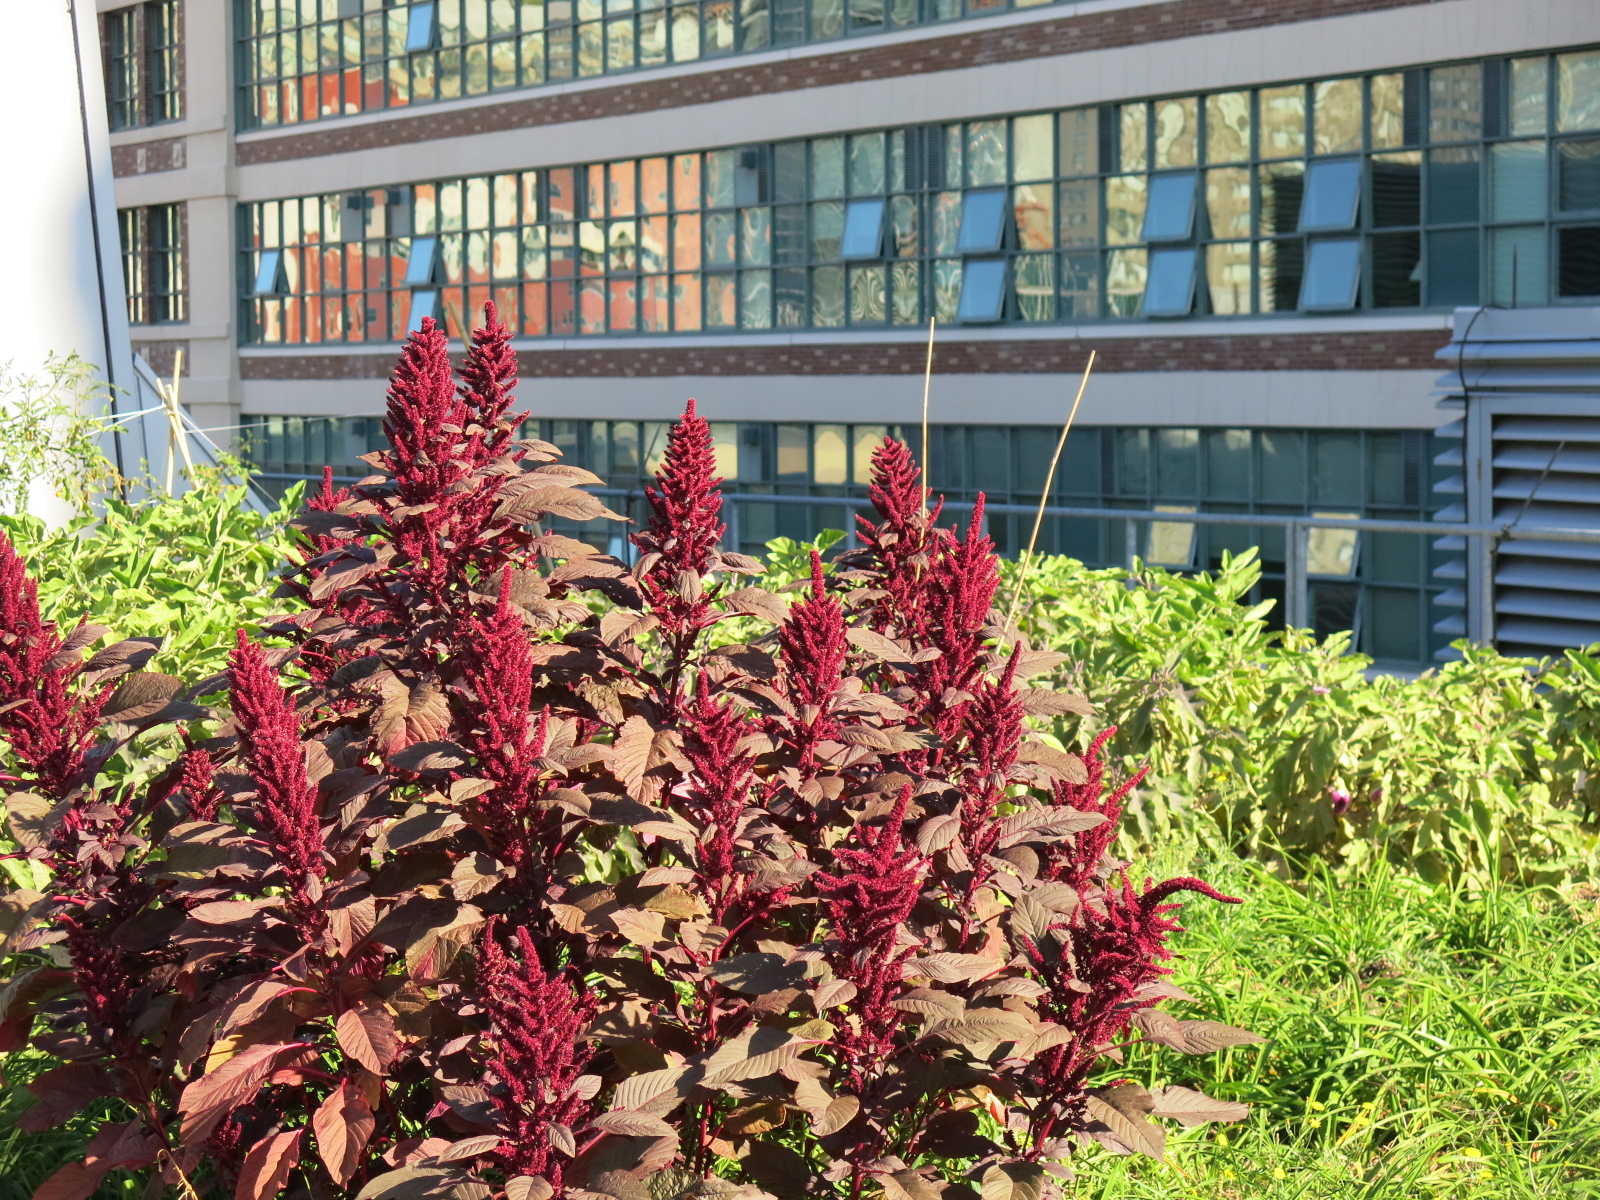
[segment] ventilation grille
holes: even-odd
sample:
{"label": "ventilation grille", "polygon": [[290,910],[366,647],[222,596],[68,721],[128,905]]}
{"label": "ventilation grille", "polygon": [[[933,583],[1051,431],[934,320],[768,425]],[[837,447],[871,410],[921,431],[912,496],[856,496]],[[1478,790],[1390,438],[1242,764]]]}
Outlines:
{"label": "ventilation grille", "polygon": [[[1453,637],[1473,635],[1472,596],[1480,593],[1491,606],[1494,641],[1506,653],[1539,656],[1600,642],[1600,544],[1519,536],[1519,530],[1550,529],[1600,531],[1600,309],[1457,310],[1457,338],[1438,355],[1450,368],[1440,381],[1444,405],[1462,408],[1463,416],[1436,431],[1447,446],[1434,460],[1444,471],[1434,490],[1442,505],[1436,519],[1490,525],[1507,531],[1486,561],[1476,556],[1464,537],[1442,537],[1434,545],[1448,556],[1434,573],[1445,585],[1435,630]],[[1473,564],[1482,561],[1483,581],[1475,587]]]}

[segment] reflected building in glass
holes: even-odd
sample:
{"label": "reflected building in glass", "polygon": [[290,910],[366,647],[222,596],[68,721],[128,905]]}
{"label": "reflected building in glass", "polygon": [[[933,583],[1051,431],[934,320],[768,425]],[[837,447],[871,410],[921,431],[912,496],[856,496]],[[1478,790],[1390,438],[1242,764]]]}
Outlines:
{"label": "reflected building in glass", "polygon": [[[1435,361],[1457,306],[1600,303],[1600,50],[1592,0],[1536,0],[1512,13],[1498,0],[1347,0],[1243,6],[1224,0],[650,0],[165,0],[129,5],[101,0],[130,289],[153,355],[183,343],[196,376],[184,391],[281,486],[322,466],[360,472],[398,342],[428,316],[462,338],[491,299],[519,337],[524,393],[542,432],[621,489],[637,489],[671,418],[692,395],[717,425],[722,471],[740,493],[817,498],[818,504],[742,503],[736,536],[744,547],[846,523],[848,500],[863,496],[871,447],[917,420],[928,323],[937,320],[931,482],[954,502],[1036,503],[1058,426],[1090,349],[1100,356],[1053,498],[1067,507],[1419,518],[1432,511]],[[1309,612],[1321,629],[1355,628],[1359,647],[1387,662],[1421,664],[1444,642],[1431,607],[1433,550],[1421,537],[1366,534],[1319,545]],[[1102,565],[1136,554],[1203,569],[1230,548],[1263,546],[1266,597],[1282,591],[1284,548],[1275,530],[1153,521],[1130,547],[1121,521],[1063,517],[1046,527],[1047,547]],[[1006,513],[991,528],[1009,552],[1027,535]]]}

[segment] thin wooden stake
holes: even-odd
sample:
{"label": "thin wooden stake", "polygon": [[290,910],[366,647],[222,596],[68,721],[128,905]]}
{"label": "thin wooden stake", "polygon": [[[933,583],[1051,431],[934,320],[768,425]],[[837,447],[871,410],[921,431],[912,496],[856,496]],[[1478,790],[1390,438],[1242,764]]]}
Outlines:
{"label": "thin wooden stake", "polygon": [[1002,630],[1009,631],[1021,596],[1046,509],[1058,463],[1086,389],[1096,357],[1096,351],[1091,351],[1071,409],[1056,446],[1041,493],[1041,497],[1029,541],[1022,559],[1017,582]]}
{"label": "thin wooden stake", "polygon": [[923,503],[925,507],[930,493],[927,483],[929,432],[929,400],[934,352],[936,317],[930,317],[929,331],[921,412],[921,452],[919,461],[921,478]]}

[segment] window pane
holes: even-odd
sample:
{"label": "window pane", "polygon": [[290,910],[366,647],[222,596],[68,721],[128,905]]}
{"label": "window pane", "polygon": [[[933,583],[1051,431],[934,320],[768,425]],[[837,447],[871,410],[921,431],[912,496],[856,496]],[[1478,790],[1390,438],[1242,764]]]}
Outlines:
{"label": "window pane", "polygon": [[1475,305],[1478,301],[1479,238],[1476,229],[1430,233],[1428,241],[1428,304],[1432,306]]}
{"label": "window pane", "polygon": [[1428,223],[1449,223],[1477,221],[1479,212],[1479,151],[1476,147],[1470,148],[1463,147],[1430,152],[1428,166]]}
{"label": "window pane", "polygon": [[1600,295],[1600,225],[1567,227],[1558,231],[1558,295],[1565,297],[1587,297]]}
{"label": "window pane", "polygon": [[1186,247],[1153,250],[1150,255],[1148,277],[1143,304],[1143,313],[1147,316],[1187,316],[1192,307],[1195,278],[1196,252],[1194,248]]}
{"label": "window pane", "polygon": [[1013,264],[1013,289],[1017,302],[1017,316],[1023,321],[1045,321],[1055,319],[1055,256],[1048,254],[1017,255]]}
{"label": "window pane", "polygon": [[415,53],[427,50],[435,46],[437,30],[437,5],[433,3],[416,3],[411,6],[408,13],[406,48],[407,53]]}
{"label": "window pane", "polygon": [[973,185],[998,184],[1006,182],[1006,122],[1002,120],[989,121],[974,121],[966,123],[966,165],[967,182]]}
{"label": "window pane", "polygon": [[1194,97],[1160,100],[1153,105],[1155,157],[1154,168],[1159,169],[1192,166],[1197,162],[1198,124],[1198,102]]}
{"label": "window pane", "polygon": [[885,138],[881,132],[854,136],[850,140],[850,156],[849,161],[850,189],[851,195],[872,195],[883,191],[885,180]]}
{"label": "window pane", "polygon": [[1111,251],[1107,257],[1106,300],[1110,316],[1136,316],[1145,291],[1148,252],[1142,248]]}
{"label": "window pane", "polygon": [[965,265],[956,320],[963,322],[998,322],[1002,313],[1006,264],[1002,259],[968,260]]}
{"label": "window pane", "polygon": [[818,425],[813,427],[813,458],[812,481],[818,484],[837,485],[847,483],[848,454],[847,427],[842,425]]}
{"label": "window pane", "polygon": [[1548,160],[1545,141],[1495,144],[1490,150],[1490,221],[1541,220],[1546,216]]}
{"label": "window pane", "polygon": [[1144,218],[1147,184],[1145,177],[1123,175],[1106,180],[1106,241],[1114,245],[1138,241]]}
{"label": "window pane", "polygon": [[1242,167],[1215,168],[1206,172],[1206,195],[1211,237],[1219,238],[1249,237],[1251,231],[1250,169]]}
{"label": "window pane", "polygon": [[1061,184],[1059,191],[1059,244],[1064,247],[1097,245],[1100,239],[1099,226],[1099,182],[1092,180]]}
{"label": "window pane", "polygon": [[1099,133],[1098,110],[1093,107],[1067,111],[1059,114],[1058,136],[1059,142],[1059,173],[1064,176],[1090,175],[1099,172]]}
{"label": "window pane", "polygon": [[1413,307],[1420,304],[1420,236],[1414,232],[1375,235],[1371,240],[1373,303],[1375,307]]}
{"label": "window pane", "polygon": [[1147,104],[1141,103],[1120,105],[1119,114],[1120,170],[1127,172],[1143,171],[1146,167],[1148,147]]}
{"label": "window pane", "polygon": [[1264,88],[1259,92],[1261,132],[1259,152],[1262,158],[1298,157],[1305,153],[1305,89],[1303,85],[1293,85],[1288,87]]}
{"label": "window pane", "polygon": [[1369,81],[1371,145],[1373,149],[1393,148],[1405,145],[1404,101],[1404,75],[1397,73],[1372,76]]}
{"label": "window pane", "polygon": [[1018,247],[1025,250],[1040,250],[1054,248],[1054,236],[1053,187],[1046,185],[1021,185],[1013,188],[1012,207]]}
{"label": "window pane", "polygon": [[1212,244],[1206,248],[1208,294],[1211,311],[1218,314],[1229,315],[1247,314],[1253,311],[1250,244],[1246,242]]}
{"label": "window pane", "polygon": [[1363,147],[1361,82],[1359,78],[1320,81],[1313,86],[1314,154],[1331,154],[1360,151]]}
{"label": "window pane", "polygon": [[1259,452],[1258,477],[1260,481],[1259,501],[1271,504],[1304,504],[1307,476],[1305,435],[1297,431],[1263,430],[1257,437]]}
{"label": "window pane", "polygon": [[1459,66],[1435,68],[1429,72],[1429,117],[1430,139],[1435,142],[1450,142],[1476,140],[1482,136],[1482,66],[1478,62]]}
{"label": "window pane", "polygon": [[1420,223],[1421,187],[1420,155],[1415,151],[1397,154],[1374,156],[1372,160],[1372,224],[1379,228],[1416,225]]}
{"label": "window pane", "polygon": [[957,250],[962,253],[991,252],[1000,248],[1004,230],[1006,195],[1003,190],[987,190],[968,193],[964,196]]}
{"label": "window pane", "polygon": [[1012,123],[1012,179],[1019,182],[1047,179],[1053,177],[1052,163],[1055,157],[1052,137],[1054,121],[1048,113],[1034,116],[1016,118]]}
{"label": "window pane", "polygon": [[1361,163],[1359,159],[1313,161],[1307,169],[1303,204],[1298,227],[1304,232],[1343,230],[1353,228],[1356,219],[1361,177]]}
{"label": "window pane", "polygon": [[1206,498],[1213,500],[1248,500],[1251,495],[1251,461],[1252,437],[1249,429],[1224,429],[1208,431],[1205,439],[1206,461]]}
{"label": "window pane", "polygon": [[1194,174],[1185,173],[1176,175],[1155,175],[1149,179],[1149,200],[1143,225],[1143,240],[1150,242],[1184,240],[1192,235],[1194,206],[1197,180]]}
{"label": "window pane", "polygon": [[1600,128],[1600,51],[1586,51],[1557,56],[1557,131],[1566,132]]}
{"label": "window pane", "polygon": [[1261,232],[1269,234],[1295,233],[1304,195],[1304,166],[1299,163],[1285,163],[1260,167],[1260,195],[1259,216]]}
{"label": "window pane", "polygon": [[1094,252],[1061,255],[1058,313],[1062,319],[1092,319],[1100,316],[1099,295],[1100,270],[1099,266],[1100,256]]}
{"label": "window pane", "polygon": [[1156,462],[1156,493],[1162,497],[1181,498],[1198,497],[1200,489],[1199,480],[1199,430],[1191,428],[1168,428],[1157,430],[1155,440]]}
{"label": "window pane", "polygon": [[1359,276],[1361,243],[1358,239],[1315,240],[1309,246],[1305,277],[1302,290],[1301,307],[1308,311],[1343,311],[1354,307]]}
{"label": "window pane", "polygon": [[1250,156],[1250,96],[1247,91],[1214,94],[1207,98],[1206,121],[1206,162],[1211,163],[1246,161]]}
{"label": "window pane", "polygon": [[1542,226],[1527,228],[1496,229],[1490,232],[1491,303],[1498,305],[1541,305],[1548,302],[1548,241],[1546,229]]}
{"label": "window pane", "polygon": [[1558,210],[1562,212],[1592,211],[1600,208],[1600,138],[1557,143],[1557,170]]}
{"label": "window pane", "polygon": [[1510,65],[1510,132],[1515,135],[1544,135],[1548,126],[1548,58],[1542,56],[1513,60]]}
{"label": "window pane", "polygon": [[881,199],[851,201],[846,208],[845,225],[841,248],[841,258],[848,260],[875,259],[881,256],[885,202]]}

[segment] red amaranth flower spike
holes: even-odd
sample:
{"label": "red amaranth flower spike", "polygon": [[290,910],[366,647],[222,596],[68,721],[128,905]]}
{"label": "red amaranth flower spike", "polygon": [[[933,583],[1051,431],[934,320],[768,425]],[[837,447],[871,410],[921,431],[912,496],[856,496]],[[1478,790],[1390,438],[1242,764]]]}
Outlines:
{"label": "red amaranth flower spike", "polygon": [[842,684],[849,646],[846,638],[844,612],[838,600],[827,594],[820,552],[811,550],[812,586],[808,596],[790,607],[787,620],[778,628],[778,640],[790,695],[803,708],[815,708],[815,719],[794,722],[792,729],[802,775],[809,776],[814,765],[817,743],[835,735],[839,727],[831,712],[835,695]]}
{"label": "red amaranth flower spike", "polygon": [[494,1154],[507,1174],[542,1176],[560,1196],[570,1157],[555,1146],[550,1131],[552,1123],[577,1128],[592,1105],[577,1085],[593,1054],[584,1034],[595,1011],[594,995],[567,969],[548,975],[527,929],[518,927],[514,936],[517,957],[502,947],[496,935],[498,921],[490,918],[480,943],[476,990],[480,1007],[490,1023],[486,1038],[489,1093],[500,1114],[504,1138]]}
{"label": "red amaranth flower spike", "polygon": [[657,486],[645,488],[652,515],[639,542],[641,550],[654,551],[661,556],[649,575],[669,587],[681,571],[703,575],[710,569],[712,554],[726,529],[720,519],[722,478],[716,477],[714,444],[709,423],[697,415],[695,401],[691,398],[681,419],[671,429],[663,464],[656,476]]}
{"label": "red amaranth flower spike", "polygon": [[1065,883],[1080,892],[1094,882],[1111,844],[1116,840],[1124,807],[1128,797],[1145,777],[1149,767],[1142,767],[1109,793],[1105,785],[1105,747],[1118,730],[1113,725],[1103,730],[1095,737],[1083,759],[1089,777],[1081,784],[1057,782],[1052,790],[1055,803],[1084,812],[1099,813],[1107,818],[1104,823],[1078,833],[1075,838],[1055,843],[1047,847],[1040,873],[1042,878]]}
{"label": "red amaranth flower spike", "polygon": [[708,678],[701,673],[693,701],[684,708],[682,717],[683,755],[692,766],[684,784],[685,806],[709,835],[701,840],[699,872],[704,887],[713,900],[713,919],[722,925],[736,890],[734,847],[740,819],[748,805],[754,774],[752,757],[740,751],[740,743],[751,727],[730,704],[712,699]]}
{"label": "red amaranth flower spike", "polygon": [[321,827],[316,788],[307,777],[299,718],[289,697],[284,693],[260,646],[251,642],[241,629],[230,659],[230,700],[240,733],[243,762],[258,786],[254,806],[257,822],[289,877],[290,892],[306,919],[320,912],[316,905],[325,871]]}
{"label": "red amaranth flower spike", "polygon": [[93,742],[101,711],[113,691],[112,685],[80,691],[70,686],[80,667],[76,660],[52,665],[64,645],[55,625],[42,618],[37,599],[37,586],[6,535],[0,531],[0,736],[9,742],[20,766],[31,775],[34,788],[55,799],[64,798],[83,774],[86,750]]}
{"label": "red amaranth flower spike", "polygon": [[198,747],[190,747],[180,758],[181,772],[178,786],[187,805],[187,816],[189,820],[214,821],[223,793],[214,785],[214,765],[208,752]]}

